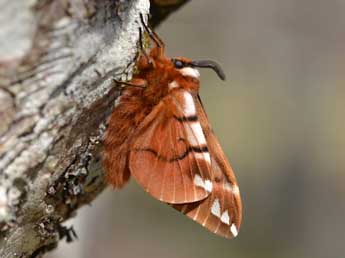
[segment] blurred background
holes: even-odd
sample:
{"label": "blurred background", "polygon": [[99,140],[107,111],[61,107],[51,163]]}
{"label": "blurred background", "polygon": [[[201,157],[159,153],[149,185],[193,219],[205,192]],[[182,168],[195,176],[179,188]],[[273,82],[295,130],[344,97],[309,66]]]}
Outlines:
{"label": "blurred background", "polygon": [[143,191],[133,180],[122,191],[116,192],[109,188],[89,207],[82,208],[78,213],[78,218],[67,223],[76,229],[80,239],[70,244],[61,244],[57,250],[47,257],[54,258],[66,257],[81,258],[131,257],[200,258],[247,257],[345,258],[345,84],[345,0],[220,0],[216,1],[196,0],[186,5],[168,19],[157,30],[168,46],[168,55],[180,55],[195,59],[207,58],[219,61],[226,72],[228,80],[222,83],[212,71],[201,71],[201,94],[212,125],[237,175],[243,200],[244,216],[239,236],[233,240],[226,240],[212,234],[171,208],[156,201]]}

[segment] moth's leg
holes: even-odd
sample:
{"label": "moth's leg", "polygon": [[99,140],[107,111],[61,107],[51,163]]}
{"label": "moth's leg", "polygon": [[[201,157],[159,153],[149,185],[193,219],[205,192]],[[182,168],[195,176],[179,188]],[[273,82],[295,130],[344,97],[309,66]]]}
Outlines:
{"label": "moth's leg", "polygon": [[142,34],[143,35],[142,29],[140,27],[139,29],[139,43],[141,52],[145,58],[147,62],[147,64],[151,64],[152,62],[152,61],[148,55],[144,48],[143,38]]}
{"label": "moth's leg", "polygon": [[143,26],[148,34],[149,34],[150,38],[154,41],[158,48],[164,49],[163,50],[164,52],[165,44],[163,42],[155,32],[145,24],[144,19],[142,14],[140,14],[140,18],[143,25]]}
{"label": "moth's leg", "polygon": [[129,82],[117,81],[119,80],[113,79],[113,80],[120,88],[133,87],[142,88],[146,88],[147,86],[147,81],[143,79],[140,79],[136,78],[134,79],[133,79]]}

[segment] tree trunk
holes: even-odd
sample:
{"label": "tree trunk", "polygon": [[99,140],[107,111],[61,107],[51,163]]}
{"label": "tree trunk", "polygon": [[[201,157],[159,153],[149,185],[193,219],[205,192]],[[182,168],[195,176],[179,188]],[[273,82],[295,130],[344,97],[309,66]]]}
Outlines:
{"label": "tree trunk", "polygon": [[[0,0],[0,248],[0,257],[39,257],[45,252],[54,248],[62,236],[69,237],[70,232],[61,226],[61,222],[73,216],[81,205],[91,202],[105,187],[100,163],[102,139],[106,124],[106,120],[112,109],[119,93],[111,79],[126,80],[131,77],[137,56],[140,20],[140,13],[146,18],[150,7],[149,0],[48,0],[22,1]],[[153,21],[157,24],[186,1],[157,1],[152,1]]]}

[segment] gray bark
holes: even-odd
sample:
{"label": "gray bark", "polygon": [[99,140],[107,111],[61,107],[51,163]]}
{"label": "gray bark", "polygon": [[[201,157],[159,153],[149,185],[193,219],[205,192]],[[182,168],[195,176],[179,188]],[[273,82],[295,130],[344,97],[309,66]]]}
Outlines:
{"label": "gray bark", "polygon": [[[119,93],[111,79],[126,80],[131,78],[138,51],[140,13],[145,17],[149,12],[150,0],[40,0],[24,1],[0,0],[0,258],[25,257],[39,257],[56,246],[60,238],[66,234],[66,229],[61,226],[62,222],[75,215],[79,207],[92,201],[106,186],[102,173],[101,162],[102,139],[106,126],[106,121],[114,105]],[[152,23],[157,24],[189,0],[151,0]]]}
{"label": "gray bark", "polygon": [[147,15],[149,11],[149,0],[113,1],[71,0],[11,1],[0,0],[0,7],[0,249],[0,257],[38,257],[46,251],[55,247],[62,231],[60,223],[74,215],[77,208],[95,198],[105,188],[100,163],[101,143],[107,117],[111,111],[119,93],[111,79],[125,80],[131,77],[137,50],[140,23],[139,14]]}

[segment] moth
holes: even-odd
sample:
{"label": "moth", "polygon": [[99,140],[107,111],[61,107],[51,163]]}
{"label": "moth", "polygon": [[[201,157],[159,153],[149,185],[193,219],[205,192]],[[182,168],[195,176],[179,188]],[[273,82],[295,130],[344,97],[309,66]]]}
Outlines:
{"label": "moth", "polygon": [[199,95],[199,72],[196,68],[211,68],[216,72],[220,79],[225,80],[225,74],[217,63],[207,60],[195,61],[182,57],[170,58],[165,55],[165,45],[155,32],[146,26],[141,15],[142,22],[145,30],[154,44],[149,53],[145,52],[143,46],[137,65],[139,71],[130,82],[121,82],[123,89],[117,105],[110,116],[104,140],[103,164],[107,181],[116,188],[122,188],[132,175],[141,187],[152,196],[160,201],[168,204],[203,226],[215,234],[228,238],[236,237],[240,227],[242,216],[242,205],[238,185],[232,169],[210,125]]}

